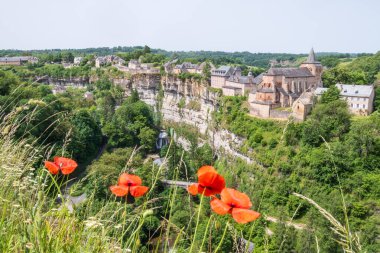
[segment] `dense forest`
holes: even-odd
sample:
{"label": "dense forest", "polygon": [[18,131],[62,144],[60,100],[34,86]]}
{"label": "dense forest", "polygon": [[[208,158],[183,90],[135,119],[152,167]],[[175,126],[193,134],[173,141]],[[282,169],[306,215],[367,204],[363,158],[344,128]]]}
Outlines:
{"label": "dense forest", "polygon": [[[40,56],[40,63],[23,66],[5,66],[0,68],[0,195],[0,252],[40,251],[45,252],[167,252],[172,248],[180,252],[249,252],[250,245],[254,245],[254,252],[375,252],[379,250],[380,204],[380,97],[375,101],[376,111],[368,117],[355,117],[350,114],[346,104],[332,88],[325,93],[304,122],[265,120],[249,117],[246,97],[220,97],[218,110],[211,116],[213,131],[225,129],[244,139],[240,152],[256,162],[250,163],[213,149],[195,127],[171,122],[165,122],[159,112],[141,100],[136,89],[126,98],[123,89],[113,83],[111,79],[124,74],[109,66],[94,70],[92,61],[95,55],[116,54],[126,60],[139,58],[161,65],[169,59],[178,58],[182,61],[202,62],[209,61],[217,65],[226,64],[242,65],[246,70],[253,66],[266,69],[271,59],[296,61],[307,55],[209,52],[169,52],[142,47],[118,47],[74,50],[38,50],[27,52],[15,50],[1,50],[0,55],[34,54]],[[210,198],[202,195],[193,196],[181,187],[167,187],[164,180],[197,181],[197,170],[204,165],[213,165],[224,178],[227,185],[248,195],[253,204],[252,209],[260,213],[260,218],[247,224],[240,224],[227,215],[221,216],[211,211]],[[321,54],[319,60],[329,68],[324,71],[323,80],[326,87],[333,87],[335,83],[380,84],[380,52],[373,55]],[[132,204],[125,198],[114,197],[109,187],[117,183],[122,172],[140,176],[143,186],[149,187],[149,191]],[[83,89],[70,88],[64,93],[53,95],[51,86],[37,82],[35,77],[45,75],[57,78],[92,77],[95,81]],[[44,167],[44,160],[51,160],[55,156],[70,157],[80,165],[72,175],[51,175]],[[74,208],[72,212],[60,207],[59,199],[66,194],[73,196],[86,196],[87,200]],[[78,54],[88,59],[79,66],[68,69],[50,62],[72,61]],[[161,149],[156,148],[156,141],[161,129],[165,129],[171,141]],[[187,139],[190,144],[188,150],[173,141],[175,135]],[[85,91],[93,92],[93,99],[83,99]]]}
{"label": "dense forest", "polygon": [[[143,47],[139,46],[133,47],[119,47],[110,48],[106,47],[97,48],[73,49],[30,50],[26,51],[20,50],[0,50],[0,56],[6,56],[29,55],[37,56],[43,61],[53,62],[70,61],[76,56],[84,56],[91,57],[91,55],[103,56],[113,54],[123,56],[126,60],[137,59],[142,55],[147,52],[151,53],[150,57],[144,61],[149,62],[155,62],[172,59],[178,59],[182,61],[198,62],[202,62],[207,60],[212,62],[216,65],[226,65],[230,64],[239,65],[246,65],[267,68],[271,60],[296,62],[297,59],[302,58],[306,58],[307,52],[303,54],[271,53],[232,52],[210,51],[192,51],[188,52],[184,51],[168,51],[160,49],[151,49],[147,46]],[[340,61],[359,56],[367,55],[368,54],[328,53],[322,53],[324,52],[316,54],[321,58],[322,63],[326,66],[331,67],[335,65]],[[158,59],[151,59],[153,58],[157,58],[158,55]]]}

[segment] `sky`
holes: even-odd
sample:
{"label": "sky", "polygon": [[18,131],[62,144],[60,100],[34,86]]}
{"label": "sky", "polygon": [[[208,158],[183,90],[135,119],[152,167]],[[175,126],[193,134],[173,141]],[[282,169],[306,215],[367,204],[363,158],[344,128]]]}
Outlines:
{"label": "sky", "polygon": [[343,52],[358,53],[363,52],[374,53],[380,50],[380,0],[225,0],[54,0],[0,0],[0,49],[34,49],[106,47],[121,46],[147,46],[174,51],[206,50],[234,52],[238,51],[263,52],[308,53],[312,46],[318,52]]}

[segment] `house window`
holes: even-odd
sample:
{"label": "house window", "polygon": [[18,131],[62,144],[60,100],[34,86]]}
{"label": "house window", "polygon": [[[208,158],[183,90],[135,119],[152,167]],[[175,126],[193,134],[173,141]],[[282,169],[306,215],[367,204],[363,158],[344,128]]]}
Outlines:
{"label": "house window", "polygon": [[356,108],[359,108],[359,104],[356,104]]}
{"label": "house window", "polygon": [[353,104],[351,102],[351,108],[353,108]]}

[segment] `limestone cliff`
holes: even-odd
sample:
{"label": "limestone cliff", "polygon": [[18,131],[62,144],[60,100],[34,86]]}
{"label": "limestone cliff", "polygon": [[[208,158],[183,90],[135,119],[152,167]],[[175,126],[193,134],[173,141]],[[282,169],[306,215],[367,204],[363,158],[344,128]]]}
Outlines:
{"label": "limestone cliff", "polygon": [[119,80],[115,79],[113,83],[121,85],[124,88],[127,95],[131,94],[132,89],[136,89],[139,93],[140,99],[147,103],[160,112],[164,120],[178,123],[182,123],[196,127],[214,149],[220,152],[224,152],[240,158],[249,162],[254,162],[250,159],[238,151],[243,144],[244,140],[224,129],[215,130],[212,119],[212,114],[218,107],[219,93],[211,90],[207,82],[191,79],[181,80],[178,76],[172,75],[162,76],[155,74],[141,74],[132,76],[128,79]]}

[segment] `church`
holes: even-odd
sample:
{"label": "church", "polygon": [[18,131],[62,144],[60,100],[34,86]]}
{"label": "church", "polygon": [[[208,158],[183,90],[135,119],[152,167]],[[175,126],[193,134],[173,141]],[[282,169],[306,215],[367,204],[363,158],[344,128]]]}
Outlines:
{"label": "church", "polygon": [[318,87],[322,87],[322,76],[323,66],[316,59],[315,54],[312,48],[307,59],[297,68],[271,68],[266,72],[262,74],[261,80],[256,89],[254,89],[249,93],[250,114],[254,116],[265,118],[282,118],[280,113],[285,114],[278,108],[283,108],[292,107],[295,102],[304,94],[309,93]]}

